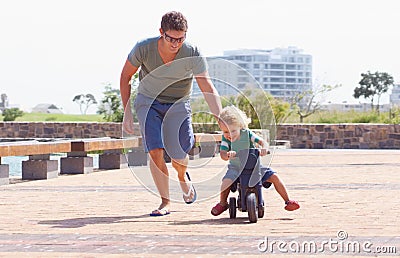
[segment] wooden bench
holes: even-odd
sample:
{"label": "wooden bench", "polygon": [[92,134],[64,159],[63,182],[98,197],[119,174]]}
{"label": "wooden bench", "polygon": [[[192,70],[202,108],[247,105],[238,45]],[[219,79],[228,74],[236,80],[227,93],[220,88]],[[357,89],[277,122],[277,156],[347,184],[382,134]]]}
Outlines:
{"label": "wooden bench", "polygon": [[22,179],[46,179],[58,177],[58,160],[50,160],[50,154],[55,153],[64,153],[72,151],[70,141],[66,140],[61,140],[41,142],[36,140],[30,140],[28,141],[24,141],[4,142],[0,143],[0,184],[9,184],[9,166],[6,164],[1,164],[1,157],[12,156],[29,156],[29,160],[22,162]]}
{"label": "wooden bench", "polygon": [[196,145],[194,148],[198,147],[198,154],[200,158],[207,157],[214,157],[216,153],[220,152],[219,151],[219,147],[222,139],[222,134],[220,133],[196,133],[195,135],[195,139]]}
{"label": "wooden bench", "polygon": [[[94,138],[82,139],[60,140],[54,139],[43,142],[36,140],[5,142],[0,143],[0,184],[9,184],[9,167],[5,164],[1,165],[1,157],[10,156],[29,156],[29,160],[22,162],[22,179],[47,179],[56,177],[60,174],[83,174],[93,172],[93,157],[88,156],[88,152],[103,151],[99,156],[99,169],[118,169],[122,167],[140,165],[147,165],[147,154],[143,151],[141,137],[124,138],[120,139],[106,137],[104,138]],[[217,133],[216,134],[196,133],[195,138],[196,144],[192,152],[191,158],[200,157],[209,157],[214,156],[218,151],[218,147],[221,141],[222,135]],[[60,171],[58,168],[58,160],[50,160],[50,154],[55,153],[67,153],[67,156],[60,158]]]}
{"label": "wooden bench", "polygon": [[[75,140],[71,141],[71,152],[69,152],[65,158],[61,158],[61,165],[60,174],[81,174],[93,172],[93,157],[86,155],[91,151],[105,151],[104,153],[99,155],[99,169],[119,169],[128,165],[133,166],[138,166],[147,165],[147,155],[144,151],[142,145],[141,137],[135,138],[118,139],[106,138],[95,138]],[[217,153],[219,144],[221,142],[222,134],[213,134],[197,133],[195,136],[196,146],[193,148],[199,148],[198,152],[200,157],[209,157],[213,156]],[[166,155],[166,162],[170,161],[169,157]],[[121,152],[125,148],[125,153]]]}
{"label": "wooden bench", "polygon": [[141,144],[141,137],[125,138],[119,139],[106,137],[106,138],[75,139],[71,141],[71,151],[67,153],[67,157],[61,158],[61,165],[60,174],[81,174],[93,172],[93,157],[88,156],[88,152],[99,151],[105,151],[99,155],[99,169],[118,169],[128,165],[126,159],[124,152],[125,149],[138,148]]}
{"label": "wooden bench", "polygon": [[291,147],[290,141],[288,140],[274,140],[273,142],[275,147],[279,148],[290,149]]}

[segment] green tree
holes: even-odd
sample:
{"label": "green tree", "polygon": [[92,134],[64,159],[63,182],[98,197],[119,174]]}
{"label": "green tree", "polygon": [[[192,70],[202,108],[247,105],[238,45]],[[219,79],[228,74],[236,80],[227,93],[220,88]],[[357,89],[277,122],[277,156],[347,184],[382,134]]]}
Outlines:
{"label": "green tree", "polygon": [[[103,115],[103,119],[108,122],[122,122],[124,117],[124,109],[122,106],[120,90],[118,89],[113,89],[111,83],[105,83],[105,91],[103,92],[104,96],[102,100],[97,113]],[[131,95],[131,103],[137,94],[136,90],[138,86],[139,81],[138,80],[138,73],[133,75],[130,83],[132,92]],[[134,116],[134,121],[137,122],[136,114],[133,112]]]}
{"label": "green tree", "polygon": [[16,118],[19,117],[23,116],[24,112],[18,108],[11,108],[7,109],[4,109],[3,112],[3,121],[15,121]]}
{"label": "green tree", "polygon": [[121,99],[120,92],[118,89],[113,89],[110,83],[106,83],[108,84],[105,84],[105,91],[103,92],[104,96],[102,100],[98,110],[97,113],[103,115],[103,119],[108,122],[122,122],[124,113],[121,103]]}
{"label": "green tree", "polygon": [[354,90],[353,96],[357,99],[361,97],[371,100],[371,109],[374,110],[374,103],[376,98],[377,103],[376,110],[379,114],[379,108],[381,95],[389,90],[389,87],[393,85],[394,81],[392,76],[385,72],[378,72],[372,73],[369,71],[366,73],[361,73],[362,78],[359,83],[360,86],[357,86]]}
{"label": "green tree", "polygon": [[335,86],[327,85],[323,85],[321,86],[317,86],[312,90],[305,91],[295,95],[291,100],[291,104],[292,108],[299,117],[300,124],[305,120],[303,119],[313,114],[321,109],[321,104],[323,95],[337,88],[341,87],[341,85],[333,85]]}
{"label": "green tree", "polygon": [[213,116],[210,112],[207,104],[204,98],[198,97],[197,98],[193,98],[191,99],[192,117],[192,121],[195,123],[211,123],[216,122],[214,118],[213,120]]}
{"label": "green tree", "polygon": [[270,99],[271,106],[275,117],[276,124],[281,124],[285,122],[292,112],[290,108],[290,103],[287,102],[280,99],[274,98],[273,99],[272,94],[269,99]]}
{"label": "green tree", "polygon": [[92,94],[79,94],[81,95],[77,95],[73,98],[73,102],[77,103],[80,107],[80,113],[86,115],[88,109],[91,105],[96,104],[97,104],[97,102],[95,98]]}
{"label": "green tree", "polygon": [[280,106],[282,102],[275,100],[271,95],[260,89],[250,88],[252,89],[247,89],[240,93],[236,98],[236,106],[245,112],[250,119],[251,117],[251,122],[249,125],[250,128],[261,129],[271,129],[271,127],[275,127],[275,124],[282,122],[285,116],[285,111],[284,105]]}
{"label": "green tree", "polygon": [[389,112],[389,119],[388,123],[395,124],[393,125],[400,124],[400,106],[393,105],[395,106],[392,106]]}

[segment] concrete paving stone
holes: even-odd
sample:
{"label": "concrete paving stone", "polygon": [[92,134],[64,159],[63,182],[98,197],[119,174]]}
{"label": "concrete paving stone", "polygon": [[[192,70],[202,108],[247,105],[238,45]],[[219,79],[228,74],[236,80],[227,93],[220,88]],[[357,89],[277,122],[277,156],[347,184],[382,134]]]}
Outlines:
{"label": "concrete paving stone", "polygon": [[[171,206],[171,214],[163,217],[150,217],[149,212],[159,205],[159,198],[148,189],[155,191],[147,167],[138,167],[101,171],[80,175],[62,175],[55,179],[28,181],[0,186],[0,257],[181,257],[222,257],[227,256],[250,257],[271,256],[271,251],[261,252],[258,245],[265,240],[290,244],[315,242],[320,244],[331,239],[338,241],[338,232],[347,235],[340,244],[371,242],[373,248],[384,247],[387,256],[400,256],[400,230],[397,222],[400,212],[400,173],[400,150],[287,150],[281,149],[262,159],[262,164],[271,164],[285,183],[292,198],[299,201],[301,208],[293,212],[284,211],[284,203],[273,188],[262,190],[266,207],[265,216],[253,224],[248,222],[247,213],[238,211],[236,219],[230,219],[227,211],[216,218],[209,212],[218,200],[219,185],[227,165],[218,156],[214,157],[191,160],[189,170],[199,196],[198,201],[191,205],[184,204],[176,179],[176,173],[171,171],[171,196],[174,201]],[[342,257],[381,256],[375,249],[370,252],[349,253],[325,250],[321,253],[301,253],[295,255],[308,257],[338,254]],[[293,252],[283,253],[275,247],[274,256],[292,256]]]}

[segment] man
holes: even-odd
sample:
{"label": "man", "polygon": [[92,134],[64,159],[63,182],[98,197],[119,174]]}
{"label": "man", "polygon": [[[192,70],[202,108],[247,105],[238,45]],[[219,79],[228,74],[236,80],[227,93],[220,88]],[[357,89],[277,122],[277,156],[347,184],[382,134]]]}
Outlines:
{"label": "man", "polygon": [[146,39],[137,43],[129,54],[122,71],[120,81],[121,100],[125,110],[125,117],[123,127],[126,132],[133,134],[133,119],[129,102],[131,91],[130,80],[140,67],[138,93],[134,103],[134,107],[138,118],[145,150],[150,154],[150,168],[154,182],[160,194],[161,200],[160,206],[151,212],[150,216],[162,216],[170,213],[169,174],[164,158],[164,150],[171,158],[172,166],[177,172],[183,194],[184,201],[189,204],[196,200],[196,192],[190,181],[189,175],[187,171],[188,158],[187,154],[193,146],[194,142],[193,130],[191,123],[191,111],[189,103],[192,81],[194,76],[211,111],[217,118],[222,108],[219,96],[208,75],[205,59],[201,56],[199,50],[194,46],[186,42],[187,20],[181,13],[173,11],[165,14],[162,18],[159,36]]}

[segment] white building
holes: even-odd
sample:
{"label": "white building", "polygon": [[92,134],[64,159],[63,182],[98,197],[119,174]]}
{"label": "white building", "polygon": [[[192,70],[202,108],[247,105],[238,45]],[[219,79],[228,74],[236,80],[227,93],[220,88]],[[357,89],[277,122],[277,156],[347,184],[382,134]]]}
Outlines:
{"label": "white building", "polygon": [[400,84],[394,84],[392,91],[392,93],[390,95],[390,103],[396,105],[400,105]]}
{"label": "white building", "polygon": [[[349,111],[364,112],[368,112],[372,110],[371,103],[350,103],[345,102],[341,103],[326,103],[321,105],[321,110],[334,111],[346,112]],[[388,104],[380,104],[379,109],[382,112],[388,112],[390,109],[390,105]],[[374,105],[374,109],[376,109],[376,105]]]}
{"label": "white building", "polygon": [[9,104],[7,95],[3,93],[0,96],[0,114],[2,114],[2,113],[5,109],[9,108]]}
{"label": "white building", "polygon": [[223,56],[208,58],[209,73],[220,95],[236,95],[236,92],[248,87],[260,87],[275,97],[287,100],[299,93],[312,89],[312,56],[308,54],[303,54],[301,50],[295,47],[277,48],[270,50],[244,49],[238,50],[224,51]]}
{"label": "white building", "polygon": [[39,113],[56,114],[61,114],[63,113],[56,105],[52,104],[42,103],[37,105],[32,109],[32,113]]}

